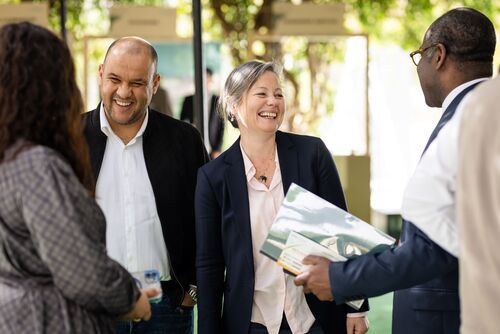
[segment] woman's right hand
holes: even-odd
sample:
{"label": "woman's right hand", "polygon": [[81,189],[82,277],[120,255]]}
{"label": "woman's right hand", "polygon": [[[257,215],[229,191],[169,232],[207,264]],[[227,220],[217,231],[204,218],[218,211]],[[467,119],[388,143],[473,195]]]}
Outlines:
{"label": "woman's right hand", "polygon": [[141,293],[139,298],[131,311],[121,316],[119,320],[134,320],[132,321],[149,320],[151,317],[151,307],[148,299],[154,297],[160,293],[157,288],[147,288],[139,290]]}

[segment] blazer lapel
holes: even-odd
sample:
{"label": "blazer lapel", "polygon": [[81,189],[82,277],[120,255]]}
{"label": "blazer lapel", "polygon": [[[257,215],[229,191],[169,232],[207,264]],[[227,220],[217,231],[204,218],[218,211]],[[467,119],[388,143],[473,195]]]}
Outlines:
{"label": "blazer lapel", "polygon": [[[162,151],[162,147],[169,147],[164,145],[162,139],[158,137],[159,132],[154,113],[150,111],[148,117],[149,117],[147,126],[143,134],[143,153],[148,174],[155,196],[156,197],[158,193],[157,187],[162,184],[161,179],[172,174],[168,169],[172,164],[161,165],[159,159],[163,160],[166,154]],[[165,166],[167,170],[164,170]]]}
{"label": "blazer lapel", "polygon": [[298,183],[300,182],[299,178],[298,161],[297,151],[294,148],[294,144],[288,134],[278,131],[276,135],[276,141],[279,161],[283,185],[285,196],[292,182]]}
{"label": "blazer lapel", "polygon": [[94,177],[94,182],[96,182],[99,175],[106,147],[107,140],[107,136],[101,131],[100,118],[100,103],[96,109],[85,114],[84,113],[85,121],[85,127],[84,132],[87,140],[88,146],[93,148],[89,150],[92,170]]}
{"label": "blazer lapel", "polygon": [[[168,202],[173,193],[167,190],[177,186],[176,176],[181,174],[178,170],[183,168],[183,162],[180,156],[181,153],[180,148],[174,145],[174,141],[169,138],[171,136],[169,129],[164,126],[161,127],[158,119],[159,115],[157,112],[149,110],[149,116],[148,123],[143,135],[143,152],[147,171],[157,203],[157,207],[161,199],[162,203]],[[172,163],[172,161],[177,161],[177,163]]]}
{"label": "blazer lapel", "polygon": [[242,245],[246,250],[247,258],[249,265],[253,268],[253,254],[249,204],[247,182],[245,172],[245,168],[240,147],[240,140],[238,139],[228,150],[224,160],[227,165],[225,176],[225,179],[228,187],[232,208],[234,213],[235,223],[239,232]]}

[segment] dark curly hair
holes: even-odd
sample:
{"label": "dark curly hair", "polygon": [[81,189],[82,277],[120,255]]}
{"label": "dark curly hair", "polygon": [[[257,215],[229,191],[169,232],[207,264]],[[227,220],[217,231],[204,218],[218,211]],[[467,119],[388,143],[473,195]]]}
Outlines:
{"label": "dark curly hair", "polygon": [[81,122],[81,114],[83,110],[83,101],[75,80],[75,71],[71,54],[66,44],[54,34],[46,29],[26,22],[5,25],[0,31],[0,162],[4,157],[5,151],[18,140],[24,140],[31,145],[41,145],[49,147],[60,153],[70,164],[81,183],[92,193],[94,188],[90,166],[88,148],[83,135],[83,126]]}

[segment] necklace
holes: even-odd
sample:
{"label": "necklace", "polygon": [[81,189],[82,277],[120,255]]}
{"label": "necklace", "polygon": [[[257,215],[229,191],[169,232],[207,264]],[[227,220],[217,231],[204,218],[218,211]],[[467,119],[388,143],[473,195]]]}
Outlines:
{"label": "necklace", "polygon": [[257,180],[264,184],[267,184],[268,178],[266,175],[267,174],[269,169],[272,165],[273,162],[274,164],[274,156],[270,159],[269,159],[264,170],[262,172],[258,177]]}
{"label": "necklace", "polygon": [[258,180],[265,184],[267,181],[267,177],[264,175],[260,175],[258,179],[260,179]]}

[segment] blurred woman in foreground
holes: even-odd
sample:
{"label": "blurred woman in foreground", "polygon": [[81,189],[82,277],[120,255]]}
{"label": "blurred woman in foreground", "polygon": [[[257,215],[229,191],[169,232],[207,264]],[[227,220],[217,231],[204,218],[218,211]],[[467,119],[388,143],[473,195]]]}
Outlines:
{"label": "blurred woman in foreground", "polygon": [[149,296],[156,295],[155,291],[139,291],[133,279],[126,270],[107,256],[105,246],[105,223],[104,216],[92,197],[93,192],[89,160],[80,122],[83,102],[74,77],[74,66],[69,50],[63,41],[46,29],[25,22],[4,26],[0,31],[0,333],[113,333],[112,318],[120,316],[129,319],[150,319]]}

